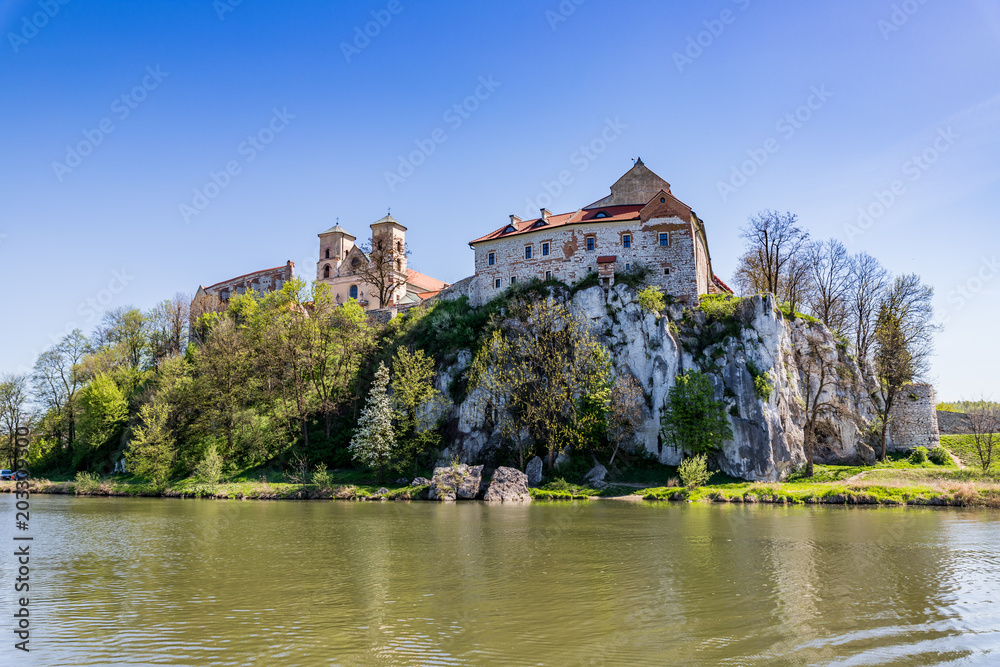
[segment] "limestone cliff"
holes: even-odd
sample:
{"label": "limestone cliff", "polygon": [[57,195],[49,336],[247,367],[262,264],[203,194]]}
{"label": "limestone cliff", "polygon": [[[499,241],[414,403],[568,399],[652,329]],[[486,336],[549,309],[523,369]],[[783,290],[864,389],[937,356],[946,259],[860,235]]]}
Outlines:
{"label": "limestone cliff", "polygon": [[[677,465],[683,453],[663,444],[659,436],[660,417],[675,376],[693,368],[708,373],[715,385],[717,399],[726,402],[734,436],[718,455],[718,464],[725,473],[748,480],[773,481],[784,479],[794,466],[804,463],[803,432],[807,380],[818,386],[807,359],[823,358],[829,370],[827,388],[822,398],[836,406],[820,419],[815,462],[839,463],[873,461],[874,453],[865,436],[873,416],[868,396],[875,386],[824,325],[799,319],[790,320],[779,313],[770,297],[745,298],[726,318],[713,317],[702,310],[671,306],[660,316],[640,306],[635,291],[618,284],[606,292],[601,286],[583,290],[572,296],[571,312],[592,323],[592,330],[611,351],[616,373],[632,373],[645,389],[647,402],[644,419],[638,430],[634,447],[643,447],[665,464]],[[473,462],[501,443],[485,419],[474,391],[458,404],[447,402],[427,417],[444,416],[451,422],[452,443],[443,455]],[[463,350],[455,364],[440,374],[436,385],[447,396],[453,379],[467,369],[472,355]]]}

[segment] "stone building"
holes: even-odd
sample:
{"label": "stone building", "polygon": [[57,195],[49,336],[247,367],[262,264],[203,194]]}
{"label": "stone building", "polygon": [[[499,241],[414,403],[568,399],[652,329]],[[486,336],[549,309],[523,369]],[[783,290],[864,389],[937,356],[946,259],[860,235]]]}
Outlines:
{"label": "stone building", "polygon": [[916,383],[904,386],[896,397],[891,413],[888,430],[890,451],[907,451],[919,446],[930,449],[940,445],[940,437],[936,406],[936,397],[933,385]]}
{"label": "stone building", "polygon": [[614,284],[615,276],[641,265],[650,271],[646,282],[658,286],[684,304],[697,305],[700,294],[732,293],[713,273],[704,222],[690,208],[671,194],[670,184],[653,172],[640,160],[611,187],[611,194],[574,212],[558,214],[542,209],[538,218],[526,221],[512,214],[508,224],[469,243],[475,252],[475,281],[469,292],[474,305],[485,303],[517,281],[553,278],[569,283],[575,282],[595,271],[605,289]]}
{"label": "stone building", "polygon": [[191,305],[192,313],[204,313],[223,308],[232,296],[245,293],[250,290],[260,293],[280,290],[285,283],[295,277],[294,270],[295,266],[293,262],[287,260],[285,265],[253,272],[216,283],[207,287],[199,286]]}
{"label": "stone building", "polygon": [[388,243],[393,248],[391,274],[391,284],[395,285],[389,302],[385,304],[379,302],[378,290],[372,285],[365,282],[359,274],[360,267],[370,265],[372,259],[355,243],[356,238],[339,225],[319,234],[320,245],[316,281],[328,284],[337,303],[345,303],[353,297],[367,309],[373,309],[419,303],[438,294],[449,284],[408,268],[405,250],[407,228],[390,215],[386,216],[370,225],[372,237],[376,243]]}

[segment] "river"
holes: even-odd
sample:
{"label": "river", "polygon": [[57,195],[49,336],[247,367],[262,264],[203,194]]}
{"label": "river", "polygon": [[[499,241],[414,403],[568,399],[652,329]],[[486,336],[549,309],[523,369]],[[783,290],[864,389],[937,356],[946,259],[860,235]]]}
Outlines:
{"label": "river", "polygon": [[[1000,513],[988,511],[637,503],[618,501],[493,506],[476,502],[452,504],[137,499],[34,496],[31,500],[31,656],[13,651],[14,558],[0,558],[6,658],[33,665],[837,665],[1000,664]],[[14,498],[4,494],[0,538],[12,545]]]}

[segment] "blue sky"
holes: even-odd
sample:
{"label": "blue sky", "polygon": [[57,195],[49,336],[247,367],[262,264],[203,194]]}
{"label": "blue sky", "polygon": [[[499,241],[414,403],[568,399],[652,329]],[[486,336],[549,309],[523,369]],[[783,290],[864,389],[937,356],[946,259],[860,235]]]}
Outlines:
{"label": "blue sky", "polygon": [[[639,155],[707,222],[715,271],[728,281],[742,246],[737,231],[749,215],[765,207],[795,212],[817,238],[834,237],[877,256],[892,272],[917,272],[937,290],[936,305],[947,325],[939,336],[932,378],[942,400],[999,393],[1000,358],[991,345],[998,327],[1000,171],[1000,5],[989,0],[847,0],[837,3],[712,0],[704,3],[575,1],[462,3],[162,0],[130,2],[63,0],[4,1],[0,8],[0,265],[7,280],[0,294],[0,371],[19,371],[73,325],[90,332],[104,308],[130,304],[145,308],[179,292],[292,260],[304,277],[314,277],[317,233],[339,222],[360,238],[387,209],[409,228],[412,267],[451,282],[473,272],[469,241],[542,204],[559,213],[598,200]],[[552,186],[566,170],[568,185]]]}

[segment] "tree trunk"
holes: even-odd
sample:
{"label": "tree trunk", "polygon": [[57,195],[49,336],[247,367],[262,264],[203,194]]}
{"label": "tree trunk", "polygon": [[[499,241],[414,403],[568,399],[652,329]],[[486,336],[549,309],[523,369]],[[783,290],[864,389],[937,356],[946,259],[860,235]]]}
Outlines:
{"label": "tree trunk", "polygon": [[814,428],[813,424],[808,424],[804,435],[806,443],[805,451],[806,457],[806,477],[812,478],[814,474],[814,451],[815,447]]}
{"label": "tree trunk", "polygon": [[301,429],[303,440],[304,445],[307,451],[309,447],[308,428],[308,420],[304,416],[301,420]]}

